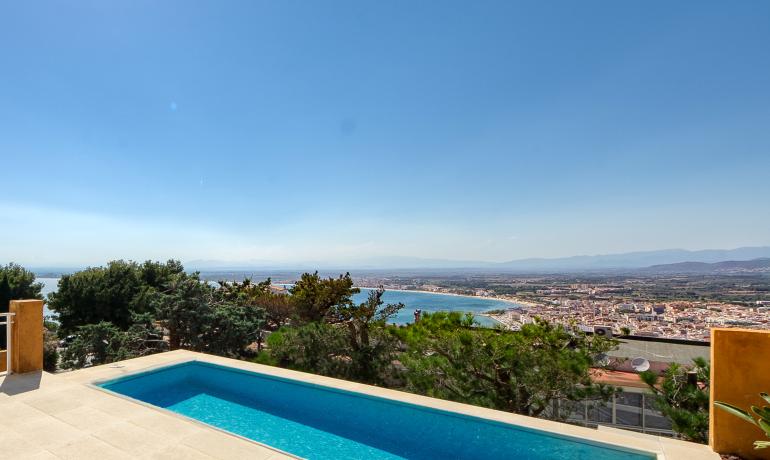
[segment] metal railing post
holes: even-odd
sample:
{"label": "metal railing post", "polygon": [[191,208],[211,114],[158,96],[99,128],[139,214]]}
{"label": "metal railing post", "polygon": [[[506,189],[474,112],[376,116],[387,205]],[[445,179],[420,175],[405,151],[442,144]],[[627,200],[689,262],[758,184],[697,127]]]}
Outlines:
{"label": "metal railing post", "polygon": [[5,375],[7,376],[12,374],[11,363],[12,365],[12,326],[14,313],[0,313],[0,317],[4,317],[5,321],[0,323],[0,325],[6,325],[6,368]]}
{"label": "metal railing post", "polygon": [[6,319],[6,339],[7,343],[6,350],[6,375],[12,375],[12,369],[12,332],[13,314],[9,314]]}

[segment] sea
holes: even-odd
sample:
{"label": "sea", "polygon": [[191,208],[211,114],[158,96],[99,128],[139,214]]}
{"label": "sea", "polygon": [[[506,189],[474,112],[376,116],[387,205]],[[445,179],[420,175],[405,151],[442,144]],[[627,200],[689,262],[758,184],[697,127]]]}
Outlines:
{"label": "sea", "polygon": [[[405,307],[394,317],[388,321],[398,324],[405,324],[413,322],[415,310],[419,309],[423,312],[450,311],[472,312],[476,320],[481,326],[492,327],[499,323],[493,319],[479,314],[492,310],[515,308],[522,306],[511,302],[488,298],[413,291],[393,290],[386,290],[382,298],[384,304],[395,303],[403,303]],[[354,302],[359,303],[363,302],[367,299],[368,293],[372,289],[361,288],[361,292],[353,297]]]}
{"label": "sea", "polygon": [[[489,298],[453,295],[415,291],[387,290],[381,299],[387,304],[403,303],[405,307],[389,320],[390,323],[405,324],[413,322],[415,310],[419,309],[423,312],[450,311],[472,312],[476,321],[483,327],[493,327],[499,322],[480,314],[492,310],[505,309],[522,307],[521,305],[511,302]],[[37,278],[43,285],[42,292],[44,296],[57,290],[59,278]],[[370,288],[361,288],[361,292],[353,296],[354,303],[360,303],[366,301]],[[45,306],[44,312],[46,316],[53,314]]]}

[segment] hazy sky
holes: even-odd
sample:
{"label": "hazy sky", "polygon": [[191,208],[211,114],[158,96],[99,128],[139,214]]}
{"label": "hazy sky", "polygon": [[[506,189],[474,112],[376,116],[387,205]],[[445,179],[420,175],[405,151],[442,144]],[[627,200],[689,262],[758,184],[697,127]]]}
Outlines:
{"label": "hazy sky", "polygon": [[362,1],[0,1],[0,263],[12,260],[35,266],[99,264],[113,258],[338,261],[393,255],[474,260],[503,260],[680,247],[691,249],[770,245],[770,1],[675,1]]}

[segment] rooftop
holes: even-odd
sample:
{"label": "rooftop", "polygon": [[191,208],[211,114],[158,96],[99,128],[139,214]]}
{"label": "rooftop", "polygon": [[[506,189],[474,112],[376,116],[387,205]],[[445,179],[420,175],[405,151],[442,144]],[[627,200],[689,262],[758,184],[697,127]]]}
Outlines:
{"label": "rooftop", "polygon": [[0,427],[0,442],[3,446],[3,453],[15,458],[63,459],[177,458],[200,459],[223,458],[277,459],[294,457],[271,448],[167,411],[108,393],[96,387],[93,383],[153,368],[191,360],[204,361],[386,398],[524,426],[548,432],[657,453],[659,459],[719,459],[708,447],[671,439],[601,428],[597,430],[528,417],[361,384],[187,351],[179,350],[56,375],[42,372],[8,376],[0,386]]}
{"label": "rooftop", "polygon": [[700,357],[710,361],[710,344],[707,342],[681,342],[666,340],[644,339],[638,338],[618,337],[619,344],[618,349],[608,352],[608,355],[619,358],[630,358],[642,357],[652,362],[669,363],[676,363],[690,365],[693,359]]}

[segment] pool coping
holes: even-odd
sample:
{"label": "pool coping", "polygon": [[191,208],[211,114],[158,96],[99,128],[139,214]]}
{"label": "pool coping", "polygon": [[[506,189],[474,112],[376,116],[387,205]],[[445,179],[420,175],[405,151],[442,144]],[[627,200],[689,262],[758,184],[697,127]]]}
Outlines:
{"label": "pool coping", "polygon": [[302,457],[298,456],[275,447],[218,427],[188,416],[146,402],[111,390],[100,386],[107,382],[119,379],[126,378],[164,369],[164,368],[176,365],[199,361],[196,359],[188,359],[172,363],[155,365],[149,368],[142,370],[138,370],[129,374],[114,378],[102,379],[87,383],[86,386],[88,387],[122,399],[162,413],[184,421],[193,423],[205,429],[212,429],[222,433],[260,446],[275,452],[280,455],[288,458],[300,460],[307,460]]}
{"label": "pool coping", "polygon": [[258,444],[292,457],[300,459],[304,458],[262,442],[233,433],[226,430],[199,420],[123,394],[104,387],[102,385],[140,378],[148,374],[159,373],[173,367],[181,366],[198,363],[204,366],[210,366],[220,368],[228,372],[235,372],[253,376],[317,389],[321,391],[326,391],[350,395],[354,397],[378,399],[420,410],[432,412],[451,417],[467,417],[475,419],[482,423],[486,423],[506,426],[511,429],[548,436],[570,442],[647,456],[654,455],[659,459],[661,458],[657,452],[653,452],[608,444],[600,441],[596,441],[559,433],[547,432],[518,424],[514,424],[454,411],[450,411],[412,402],[406,402],[400,399],[386,398],[370,394],[366,392],[341,389],[334,386],[311,383],[304,380],[273,375],[194,358],[181,360],[163,365],[154,366],[118,377],[109,379],[99,379],[88,384],[89,386],[119,397],[199,423]]}
{"label": "pool coping", "polygon": [[557,437],[584,443],[609,447],[617,450],[655,456],[656,460],[672,460],[698,458],[707,458],[708,453],[714,460],[720,457],[705,446],[677,440],[618,430],[595,429],[531,417],[384,388],[239,360],[183,350],[177,350],[77,371],[70,373],[71,378],[97,390],[194,423],[264,447],[289,458],[300,458],[289,453],[182,415],[108,390],[97,385],[116,379],[194,361],[228,367],[243,371],[294,381],[300,384],[318,385],[332,389],[419,406],[444,412],[449,412],[506,424],[528,431],[539,431]]}

